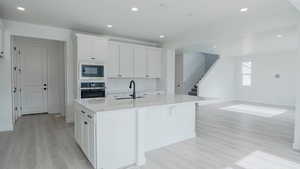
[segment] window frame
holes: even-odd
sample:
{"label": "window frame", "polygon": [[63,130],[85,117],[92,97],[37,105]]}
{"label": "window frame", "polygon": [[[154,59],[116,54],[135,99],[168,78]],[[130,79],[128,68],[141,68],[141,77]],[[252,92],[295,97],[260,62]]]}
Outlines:
{"label": "window frame", "polygon": [[249,60],[242,60],[241,63],[241,86],[244,87],[251,87],[252,85],[252,77],[253,69],[252,71],[253,65],[253,61]]}

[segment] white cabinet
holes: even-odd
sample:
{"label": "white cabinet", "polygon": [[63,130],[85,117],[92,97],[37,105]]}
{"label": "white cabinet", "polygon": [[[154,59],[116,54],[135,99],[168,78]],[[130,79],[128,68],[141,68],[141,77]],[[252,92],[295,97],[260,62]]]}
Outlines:
{"label": "white cabinet", "polygon": [[99,37],[90,35],[78,34],[76,34],[77,54],[78,60],[82,60],[86,61],[88,60],[95,61],[103,63],[105,64],[108,53],[108,40],[104,38]]}
{"label": "white cabinet", "polygon": [[95,122],[94,118],[96,118],[91,114],[90,114],[86,117],[88,117],[87,121],[88,125],[88,153],[90,154],[88,154],[90,162],[94,165],[92,166],[96,166],[96,139],[95,135],[96,137],[95,126]]}
{"label": "white cabinet", "polygon": [[136,46],[134,49],[134,77],[139,78],[143,78],[147,77],[147,51],[145,47],[140,46]]}
{"label": "white cabinet", "polygon": [[125,78],[129,78],[133,77],[134,73],[134,68],[133,64],[134,62],[134,58],[133,54],[134,50],[133,46],[125,44],[121,44],[120,47],[120,73],[121,77]]}
{"label": "white cabinet", "polygon": [[[145,152],[166,146],[195,137],[195,103],[193,102],[168,104],[166,105],[158,105],[146,107],[118,108],[114,110],[109,109],[105,110],[105,105],[101,112],[96,112],[100,109],[94,110],[92,104],[80,103],[75,103],[76,114],[75,119],[75,137],[78,144],[95,169],[111,169],[124,168],[134,164],[141,165],[145,164]],[[132,103],[127,104],[132,105]]]}
{"label": "white cabinet", "polygon": [[150,48],[150,46],[147,50],[147,74],[149,78],[160,78],[161,76],[161,68],[162,50],[159,48]]}
{"label": "white cabinet", "polygon": [[76,44],[77,42],[77,54],[78,60],[91,60],[92,58],[92,51],[91,53],[92,47],[92,42],[91,38],[89,38],[83,35],[77,35]]}
{"label": "white cabinet", "polygon": [[81,116],[78,109],[75,109],[75,115],[74,113],[75,118],[74,131],[75,129],[74,136],[75,134],[75,139],[79,145],[80,143],[81,145],[81,126],[80,122],[81,120]]}
{"label": "white cabinet", "polygon": [[89,159],[89,128],[87,120],[84,114],[81,117],[81,146],[83,151]]}
{"label": "white cabinet", "polygon": [[161,48],[148,47],[139,45],[125,44],[127,43],[110,42],[109,45],[108,71],[108,77],[111,78],[161,78],[161,66],[162,52]]}
{"label": "white cabinet", "polygon": [[119,45],[116,43],[110,42],[109,45],[109,58],[107,64],[108,73],[108,77],[113,78],[119,77],[120,76],[120,72],[119,70],[120,66]]}
{"label": "white cabinet", "polygon": [[79,108],[75,108],[75,139],[77,143],[81,148],[84,153],[93,166],[96,167],[96,133],[95,118],[93,114],[93,113],[83,110]]}
{"label": "white cabinet", "polygon": [[109,50],[108,69],[108,77],[111,78],[130,78],[134,77],[134,65],[133,67],[134,61],[134,49],[132,45],[129,45],[124,43],[120,43],[110,42],[109,45]]}

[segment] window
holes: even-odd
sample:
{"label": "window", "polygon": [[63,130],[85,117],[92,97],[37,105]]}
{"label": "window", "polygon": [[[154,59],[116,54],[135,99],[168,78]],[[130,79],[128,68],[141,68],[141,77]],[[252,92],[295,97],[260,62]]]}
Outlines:
{"label": "window", "polygon": [[242,86],[251,86],[252,80],[252,62],[250,61],[243,61],[242,64]]}

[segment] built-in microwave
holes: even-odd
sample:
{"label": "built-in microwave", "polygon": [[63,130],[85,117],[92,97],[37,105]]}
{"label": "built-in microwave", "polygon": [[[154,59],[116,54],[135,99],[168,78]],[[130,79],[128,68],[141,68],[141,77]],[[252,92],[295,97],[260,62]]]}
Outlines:
{"label": "built-in microwave", "polygon": [[83,63],[81,63],[80,66],[80,79],[84,80],[85,79],[100,80],[104,80],[104,65],[102,64]]}

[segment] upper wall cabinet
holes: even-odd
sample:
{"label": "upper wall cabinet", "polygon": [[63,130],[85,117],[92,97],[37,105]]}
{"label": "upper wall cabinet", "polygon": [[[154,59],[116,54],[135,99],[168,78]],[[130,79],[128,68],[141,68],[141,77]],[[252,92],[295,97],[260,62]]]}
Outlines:
{"label": "upper wall cabinet", "polygon": [[136,46],[134,49],[134,77],[139,78],[146,78],[147,76],[147,51],[145,47],[140,46]]}
{"label": "upper wall cabinet", "polygon": [[122,44],[121,43],[119,48],[120,50],[120,73],[121,77],[127,78],[134,77],[134,65],[133,67],[134,61],[134,54],[133,56],[134,49],[132,45]]}
{"label": "upper wall cabinet", "polygon": [[108,73],[108,78],[161,78],[161,63],[162,53],[160,48],[148,47],[139,45],[125,44],[127,43],[110,42],[109,45]]}
{"label": "upper wall cabinet", "polygon": [[150,78],[160,78],[161,76],[161,68],[162,50],[159,48],[150,48],[150,46],[147,50],[147,76]]}
{"label": "upper wall cabinet", "polygon": [[108,77],[113,78],[121,77],[120,76],[120,70],[119,72],[120,65],[119,46],[117,43],[110,42],[109,45],[109,58],[107,59],[107,63]]}
{"label": "upper wall cabinet", "polygon": [[95,61],[105,63],[107,58],[108,52],[108,41],[107,39],[95,36],[80,34],[76,34],[77,50],[77,52],[78,60],[83,61]]}

